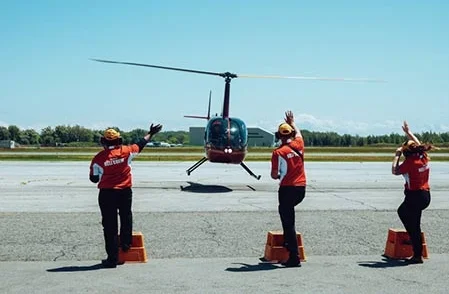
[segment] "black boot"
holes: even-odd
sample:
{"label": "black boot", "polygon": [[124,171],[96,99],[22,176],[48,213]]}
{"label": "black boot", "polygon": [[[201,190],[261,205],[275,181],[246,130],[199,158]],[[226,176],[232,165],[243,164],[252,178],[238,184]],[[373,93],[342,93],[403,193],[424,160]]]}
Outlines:
{"label": "black boot", "polygon": [[283,266],[288,267],[300,267],[301,265],[300,259],[297,254],[291,254],[288,259],[288,260],[282,263]]}
{"label": "black boot", "polygon": [[424,262],[422,257],[420,256],[414,256],[412,257],[407,259],[406,261],[410,264],[422,264]]}
{"label": "black boot", "polygon": [[105,259],[101,261],[102,266],[105,268],[116,268],[117,266],[117,261],[114,261],[110,259]]}

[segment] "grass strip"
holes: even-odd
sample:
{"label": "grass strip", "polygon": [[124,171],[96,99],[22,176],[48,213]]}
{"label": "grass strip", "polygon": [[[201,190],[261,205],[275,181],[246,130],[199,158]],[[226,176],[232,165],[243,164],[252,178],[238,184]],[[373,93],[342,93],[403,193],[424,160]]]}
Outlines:
{"label": "grass strip", "polygon": [[[92,159],[92,155],[61,154],[28,154],[0,154],[0,161],[49,161],[53,162],[64,161],[89,161]],[[320,162],[389,162],[392,160],[392,156],[372,156],[356,155],[346,156],[342,155],[334,156],[315,156],[307,155],[305,161]],[[194,155],[173,155],[167,154],[163,155],[157,154],[146,154],[142,153],[134,159],[137,161],[170,161],[174,162],[185,161],[198,161],[202,156]],[[247,156],[244,161],[270,161],[271,157],[271,153],[265,155]],[[449,156],[430,157],[432,161],[449,161]]]}

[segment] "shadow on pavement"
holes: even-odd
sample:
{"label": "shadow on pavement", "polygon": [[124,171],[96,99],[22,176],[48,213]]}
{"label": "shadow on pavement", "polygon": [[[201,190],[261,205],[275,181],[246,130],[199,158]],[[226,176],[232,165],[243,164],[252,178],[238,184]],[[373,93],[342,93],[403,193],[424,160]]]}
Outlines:
{"label": "shadow on pavement", "polygon": [[359,262],[359,266],[374,268],[383,268],[394,267],[407,266],[411,264],[405,260],[395,259],[391,259],[383,256],[382,261],[367,261]]}
{"label": "shadow on pavement", "polygon": [[197,183],[192,182],[188,182],[189,186],[182,186],[180,187],[181,191],[189,192],[204,193],[217,193],[232,192],[233,190],[227,187],[219,185],[204,185]]}
{"label": "shadow on pavement", "polygon": [[99,264],[96,264],[88,266],[68,266],[50,269],[47,269],[48,272],[70,272],[89,271],[102,269],[104,268],[101,263],[97,263]]}
{"label": "shadow on pavement", "polygon": [[242,263],[232,263],[242,265],[241,267],[237,267],[233,268],[232,267],[226,268],[226,271],[235,272],[244,272],[261,271],[278,269],[283,268],[271,263],[259,263],[254,265]]}

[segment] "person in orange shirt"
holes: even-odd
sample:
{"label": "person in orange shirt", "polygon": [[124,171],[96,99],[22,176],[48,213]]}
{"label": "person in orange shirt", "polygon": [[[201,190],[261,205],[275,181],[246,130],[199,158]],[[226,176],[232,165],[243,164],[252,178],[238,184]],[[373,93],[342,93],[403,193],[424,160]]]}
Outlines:
{"label": "person in orange shirt", "polygon": [[[113,129],[107,129],[101,139],[101,144],[105,148],[93,157],[90,166],[89,180],[94,183],[98,183],[99,193],[98,200],[101,213],[107,259],[102,260],[103,267],[110,268],[115,268],[118,263],[118,257],[119,245],[125,253],[130,248],[132,239],[132,188],[131,161],[146,145],[151,140],[152,136],[158,133],[162,128],[162,124],[155,125],[151,124],[150,130],[138,143],[124,146],[119,132]],[[119,212],[120,218],[120,244],[118,244],[118,221],[117,212]]]}
{"label": "person in orange shirt", "polygon": [[[407,260],[411,263],[423,263],[422,252],[423,248],[422,244],[421,225],[421,221],[422,211],[429,206],[431,199],[429,181],[430,166],[427,151],[431,150],[433,146],[428,144],[422,144],[419,140],[410,130],[406,120],[402,127],[407,136],[408,140],[399,147],[396,151],[392,166],[392,173],[395,175],[403,175],[405,180],[404,189],[405,196],[404,200],[397,210],[399,217],[410,237],[413,248],[413,256]],[[405,158],[400,164],[400,160],[402,153]]]}
{"label": "person in orange shirt", "polygon": [[283,229],[284,239],[284,245],[289,252],[289,259],[282,264],[287,267],[296,267],[301,265],[298,253],[298,248],[295,225],[295,206],[302,202],[305,196],[306,180],[306,176],[304,166],[304,141],[300,131],[294,121],[294,116],[291,111],[287,111],[284,123],[280,124],[276,133],[276,138],[281,141],[281,145],[272,152],[271,163],[271,178],[280,180],[278,192],[278,209]]}

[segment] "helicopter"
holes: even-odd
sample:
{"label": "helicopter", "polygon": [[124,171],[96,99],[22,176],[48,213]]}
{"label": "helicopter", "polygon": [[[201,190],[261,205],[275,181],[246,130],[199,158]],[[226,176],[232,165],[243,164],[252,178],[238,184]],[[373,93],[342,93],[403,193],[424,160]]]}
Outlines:
{"label": "helicopter", "polygon": [[98,62],[127,65],[146,67],[177,71],[216,76],[223,78],[225,83],[223,105],[221,116],[210,117],[211,91],[209,94],[209,103],[207,116],[186,116],[184,117],[207,119],[207,124],[205,129],[204,140],[205,156],[185,171],[189,175],[206,161],[217,163],[238,164],[242,166],[247,173],[259,181],[262,175],[257,175],[243,162],[248,152],[248,131],[245,123],[242,119],[229,116],[230,93],[230,88],[231,80],[235,78],[259,78],[282,79],[314,80],[329,81],[350,81],[373,82],[382,82],[381,80],[354,78],[331,78],[315,77],[293,76],[265,75],[244,75],[227,72],[215,72],[172,67],[139,63],[118,61],[99,59],[90,59]]}
{"label": "helicopter", "polygon": [[259,175],[255,175],[243,161],[245,158],[247,153],[248,139],[248,133],[246,125],[244,121],[238,118],[233,117],[229,117],[229,98],[224,100],[222,116],[217,115],[213,117],[210,116],[211,96],[211,90],[209,93],[209,99],[208,112],[207,116],[200,116],[186,115],[183,117],[205,119],[208,121],[205,129],[204,137],[205,151],[206,155],[197,162],[186,171],[188,175],[206,161],[222,163],[239,164],[252,176],[259,180],[261,176]]}

